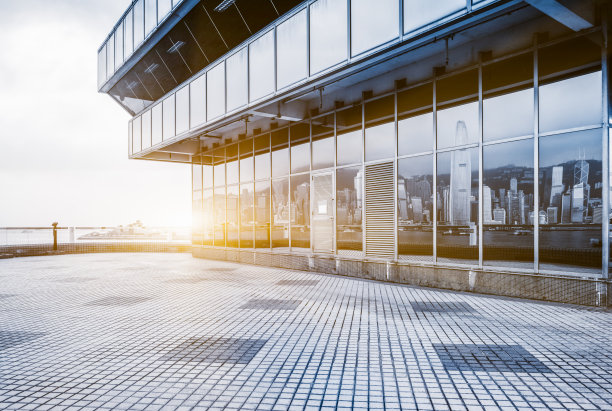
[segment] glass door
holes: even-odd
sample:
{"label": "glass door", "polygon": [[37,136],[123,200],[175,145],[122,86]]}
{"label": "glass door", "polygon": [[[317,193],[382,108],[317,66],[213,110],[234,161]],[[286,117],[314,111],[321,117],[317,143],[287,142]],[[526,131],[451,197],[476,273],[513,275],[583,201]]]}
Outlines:
{"label": "glass door", "polygon": [[332,253],[334,250],[334,235],[335,231],[334,210],[334,198],[333,175],[330,171],[329,173],[317,174],[312,175],[311,193],[312,203],[312,242],[314,252]]}

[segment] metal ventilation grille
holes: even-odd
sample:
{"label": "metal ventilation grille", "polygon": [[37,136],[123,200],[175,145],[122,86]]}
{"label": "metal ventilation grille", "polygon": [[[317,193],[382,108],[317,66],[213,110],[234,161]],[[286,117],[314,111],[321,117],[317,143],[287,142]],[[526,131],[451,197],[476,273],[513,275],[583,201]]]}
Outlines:
{"label": "metal ventilation grille", "polygon": [[371,165],[365,167],[365,207],[366,229],[366,238],[365,242],[366,256],[373,257],[393,259],[395,257],[394,246],[394,232],[395,226],[394,221],[395,217],[394,212],[394,167],[392,162],[379,164]]}

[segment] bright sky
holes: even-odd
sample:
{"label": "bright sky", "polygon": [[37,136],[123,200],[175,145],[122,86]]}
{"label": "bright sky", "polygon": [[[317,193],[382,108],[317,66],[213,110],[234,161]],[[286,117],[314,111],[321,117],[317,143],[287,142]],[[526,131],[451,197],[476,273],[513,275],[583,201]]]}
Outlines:
{"label": "bright sky", "polygon": [[96,93],[97,49],[129,4],[130,0],[0,0],[0,49],[2,53],[0,57],[0,226],[48,226],[55,220],[64,226],[124,225],[139,219],[147,226],[170,225],[190,225],[191,219],[190,170],[188,166],[127,159],[127,123],[130,115],[107,95]]}

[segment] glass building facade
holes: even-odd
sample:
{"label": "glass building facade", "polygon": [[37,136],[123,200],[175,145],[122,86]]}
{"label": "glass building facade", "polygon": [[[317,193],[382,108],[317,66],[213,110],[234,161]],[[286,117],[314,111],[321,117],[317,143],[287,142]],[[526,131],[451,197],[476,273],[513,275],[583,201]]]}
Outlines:
{"label": "glass building facade", "polygon": [[[377,230],[368,226],[368,204],[379,214],[392,214],[394,234],[386,240],[393,254],[391,260],[446,265],[487,266],[539,273],[568,272],[597,276],[602,274],[603,191],[602,124],[603,83],[601,49],[584,38],[535,48],[486,62],[377,96],[298,122],[250,136],[243,136],[239,142],[217,148],[212,155],[202,154],[193,165],[194,182],[203,182],[194,188],[195,245],[248,248],[287,252],[327,253],[354,258],[376,257],[365,248],[368,234]],[[368,168],[387,163],[393,175],[394,196],[389,203],[376,196],[368,200],[368,185],[384,184],[380,176],[366,177]],[[571,64],[559,59],[561,53],[580,53]],[[202,208],[201,191],[210,201]]]}
{"label": "glass building facade", "polygon": [[[332,259],[460,270],[593,279],[608,278],[610,197],[609,181],[608,66],[606,44],[600,40],[607,27],[593,19],[592,28],[573,30],[523,4],[508,12],[509,2],[493,0],[383,0],[307,0],[295,6],[216,59],[134,115],[128,129],[130,157],[190,163],[193,177],[193,246],[199,249],[274,255],[321,256]],[[180,2],[137,0],[132,5],[99,52],[98,76],[104,84]],[[516,37],[508,41],[499,24],[516,27]],[[182,154],[181,143],[195,148]],[[453,24],[464,24],[453,33]]]}

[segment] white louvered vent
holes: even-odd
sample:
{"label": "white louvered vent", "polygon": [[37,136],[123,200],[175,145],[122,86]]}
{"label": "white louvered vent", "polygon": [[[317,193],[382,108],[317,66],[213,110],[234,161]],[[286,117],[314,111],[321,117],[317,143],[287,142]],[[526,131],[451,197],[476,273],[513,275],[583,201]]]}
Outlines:
{"label": "white louvered vent", "polygon": [[395,257],[394,248],[394,232],[395,226],[394,221],[395,217],[394,210],[394,167],[392,162],[365,166],[365,198],[366,240],[365,244],[366,256],[370,257],[392,259]]}

